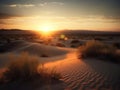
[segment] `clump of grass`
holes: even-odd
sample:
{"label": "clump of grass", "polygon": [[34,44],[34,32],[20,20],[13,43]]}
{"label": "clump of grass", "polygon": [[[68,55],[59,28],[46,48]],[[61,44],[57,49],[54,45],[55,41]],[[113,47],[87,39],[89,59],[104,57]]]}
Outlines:
{"label": "clump of grass", "polygon": [[75,39],[76,40],[72,40],[71,43],[72,44],[76,43],[80,43],[79,40]]}
{"label": "clump of grass", "polygon": [[[6,70],[3,74],[2,76],[3,76],[0,80],[0,82],[4,83],[18,81],[27,81],[37,79],[35,78],[42,80],[41,82],[44,82],[45,81],[54,79],[59,80],[61,75],[58,73],[54,71],[49,71],[48,73],[48,69],[45,68],[44,65],[40,64],[39,59],[33,56],[30,56],[28,53],[24,52],[17,56],[13,54],[10,55],[9,58],[11,60],[8,65]],[[41,69],[40,67],[41,65]]]}
{"label": "clump of grass", "polygon": [[108,45],[103,43],[99,41],[91,40],[93,41],[89,41],[84,45],[79,47],[78,51],[79,57],[80,58],[98,58],[106,60],[115,61],[120,62],[119,60],[120,58],[120,54],[117,53],[117,49],[111,45]]}
{"label": "clump of grass", "polygon": [[40,64],[38,68],[38,72],[40,76],[40,78],[41,76],[43,80],[46,81],[47,79],[47,82],[51,82],[53,80],[60,80],[58,79],[62,78],[61,74],[57,72],[56,71],[55,69],[51,69],[51,70],[47,68],[45,68],[43,64]]}
{"label": "clump of grass", "polygon": [[57,43],[56,46],[61,47],[65,47],[65,45],[61,43]]}
{"label": "clump of grass", "polygon": [[39,60],[36,58],[31,58],[28,53],[24,53],[26,52],[22,53],[22,54],[18,56],[12,55],[11,54],[10,59],[13,59],[9,62],[6,72],[4,74],[5,79],[8,81],[22,80],[26,80],[31,79],[37,76],[38,75],[37,70],[37,68],[39,64]]}
{"label": "clump of grass", "polygon": [[46,54],[42,54],[41,57],[50,57]]}
{"label": "clump of grass", "polygon": [[72,48],[76,48],[76,46],[75,45],[71,45]]}

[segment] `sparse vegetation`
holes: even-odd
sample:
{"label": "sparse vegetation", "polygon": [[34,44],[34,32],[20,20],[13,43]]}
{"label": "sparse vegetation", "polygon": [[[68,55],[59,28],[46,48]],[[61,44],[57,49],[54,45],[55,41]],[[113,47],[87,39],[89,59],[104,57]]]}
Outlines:
{"label": "sparse vegetation", "polygon": [[12,61],[8,64],[8,67],[5,73],[4,74],[5,79],[8,81],[13,81],[18,79],[19,80],[25,80],[34,78],[37,74],[38,76],[37,70],[38,64],[39,66],[39,61],[38,60],[34,58],[35,59],[28,57],[30,56],[26,53],[23,53],[19,56],[13,56],[11,57]]}
{"label": "sparse vegetation", "polygon": [[[0,77],[0,82],[3,83],[18,81],[28,81],[33,80],[37,78],[39,81],[40,79],[42,83],[45,83],[45,81],[50,80],[50,81],[55,80],[59,80],[61,77],[61,75],[54,70],[51,71],[45,68],[44,65],[40,64],[39,60],[38,58],[33,56],[32,57],[27,53],[25,52],[23,53],[18,56],[17,56],[13,54],[12,53],[9,57],[11,62],[10,61],[5,72],[3,72],[3,74],[1,78]],[[42,66],[41,68],[39,67]]]}
{"label": "sparse vegetation", "polygon": [[71,45],[72,48],[76,48],[76,46],[75,45]]}
{"label": "sparse vegetation", "polygon": [[93,41],[89,41],[84,45],[79,47],[78,51],[79,57],[80,58],[90,58],[88,57],[93,58],[97,58],[111,61],[116,62],[120,62],[119,58],[120,60],[120,53],[117,53],[117,49],[112,46],[113,45],[108,45],[103,43],[99,41],[91,40]]}
{"label": "sparse vegetation", "polygon": [[61,43],[57,43],[56,46],[61,47],[65,47],[65,45]]}
{"label": "sparse vegetation", "polygon": [[76,40],[72,40],[71,43],[72,44],[76,43],[80,43],[79,40],[75,39]]}
{"label": "sparse vegetation", "polygon": [[42,54],[41,57],[50,57],[48,55],[44,54]]}
{"label": "sparse vegetation", "polygon": [[113,46],[119,49],[120,49],[120,43],[118,42],[114,43],[113,42]]}
{"label": "sparse vegetation", "polygon": [[55,71],[57,70],[53,69],[49,70],[47,67],[46,69],[42,63],[40,66],[39,64],[38,71],[39,75],[43,78],[41,79],[47,80],[48,80],[48,81],[52,79],[57,80],[59,80],[61,78],[61,74]]}

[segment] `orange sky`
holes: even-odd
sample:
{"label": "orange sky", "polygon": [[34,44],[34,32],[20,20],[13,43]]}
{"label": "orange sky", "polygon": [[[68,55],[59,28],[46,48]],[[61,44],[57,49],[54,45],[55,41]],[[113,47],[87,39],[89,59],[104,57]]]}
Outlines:
{"label": "orange sky", "polygon": [[7,19],[3,22],[7,24],[2,24],[0,27],[3,28],[16,28],[20,29],[33,30],[41,30],[45,28],[53,29],[53,30],[70,29],[78,29],[95,30],[118,30],[120,29],[119,24],[116,20],[112,19],[108,19],[104,17],[100,16],[83,17],[43,17],[37,16],[34,16],[30,17],[16,17],[8,19]]}
{"label": "orange sky", "polygon": [[9,1],[1,0],[0,7],[0,28],[8,29],[12,29],[16,28],[17,29],[36,30],[48,30],[46,29],[53,30],[69,29],[76,30],[111,30],[115,31],[115,30],[119,31],[120,29],[120,14],[118,2],[117,0],[109,0],[109,3],[107,0],[103,2],[102,0],[78,0],[54,0],[37,0],[33,1],[29,0],[11,0]]}

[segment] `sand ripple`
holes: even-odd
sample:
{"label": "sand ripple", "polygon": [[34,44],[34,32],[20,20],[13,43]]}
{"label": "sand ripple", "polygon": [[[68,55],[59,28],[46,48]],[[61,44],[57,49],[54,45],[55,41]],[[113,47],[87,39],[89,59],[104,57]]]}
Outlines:
{"label": "sand ripple", "polygon": [[102,61],[98,60],[80,60],[76,58],[76,54],[74,53],[72,54],[71,52],[71,54],[67,56],[67,59],[56,62],[55,61],[53,65],[51,62],[49,66],[53,67],[57,67],[56,68],[60,73],[61,71],[62,76],[63,76],[62,80],[65,82],[66,88],[65,90],[120,90],[120,65],[119,65],[112,63]]}

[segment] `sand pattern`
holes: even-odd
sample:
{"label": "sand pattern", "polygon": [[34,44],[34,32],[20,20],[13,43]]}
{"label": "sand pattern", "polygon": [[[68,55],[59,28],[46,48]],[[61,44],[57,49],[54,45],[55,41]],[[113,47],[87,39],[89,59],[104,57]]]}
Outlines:
{"label": "sand pattern", "polygon": [[[61,89],[59,88],[63,86],[57,85],[53,86],[54,89],[51,90],[120,90],[120,64],[110,63],[112,62],[106,62],[101,60],[89,59],[84,60],[80,59],[77,58],[76,49],[64,48],[61,49],[61,48],[49,46],[46,46],[34,43],[33,44],[27,43],[29,44],[25,45],[22,49],[20,45],[19,48],[14,50],[13,48],[13,52],[15,53],[19,53],[18,54],[21,52],[26,51],[31,54],[34,54],[39,56],[40,60],[45,63],[45,67],[47,67],[50,69],[55,69],[56,71],[61,73],[62,77],[62,79],[61,79],[64,83],[63,87],[64,85],[65,87]],[[1,63],[4,59],[4,62],[2,63],[5,63],[8,61],[6,60],[5,62],[6,55],[6,54],[1,57]],[[44,53],[42,52],[46,52],[45,54],[50,56],[45,58],[41,57],[40,56]],[[43,87],[42,89],[41,87],[36,90],[47,90]],[[0,67],[1,67],[5,64],[2,64]]]}
{"label": "sand pattern", "polygon": [[51,66],[56,68],[62,75],[63,76],[62,81],[66,82],[65,83],[65,87],[66,86],[65,90],[120,90],[120,65],[118,65],[113,63],[107,62],[96,60],[83,60],[77,59],[76,54],[74,53],[70,53],[72,54],[68,54],[67,58],[64,60],[63,60],[56,62],[48,64],[49,68]]}

